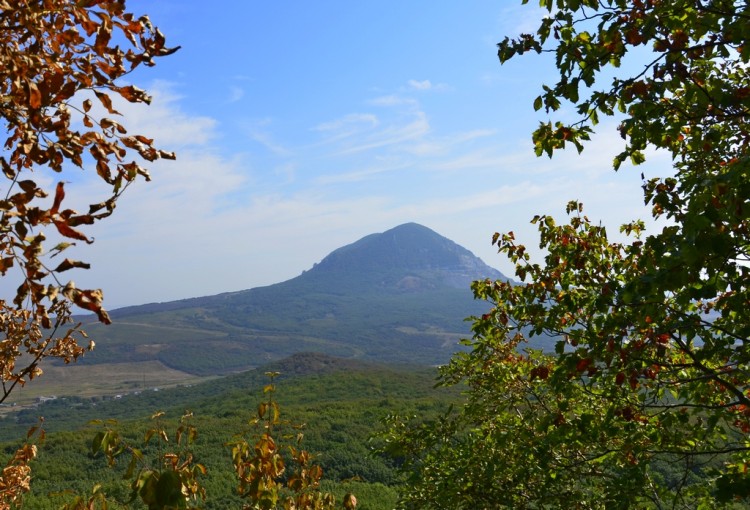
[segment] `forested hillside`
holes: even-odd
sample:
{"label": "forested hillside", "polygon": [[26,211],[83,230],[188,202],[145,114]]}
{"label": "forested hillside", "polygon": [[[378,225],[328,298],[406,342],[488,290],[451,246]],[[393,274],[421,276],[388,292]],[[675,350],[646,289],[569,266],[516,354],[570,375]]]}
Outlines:
{"label": "forested hillside", "polygon": [[[334,491],[340,501],[345,492],[355,492],[363,509],[388,509],[394,506],[399,478],[393,459],[372,453],[371,437],[388,414],[419,415],[424,419],[443,413],[458,396],[455,390],[446,391],[433,388],[436,374],[433,369],[413,366],[388,366],[309,353],[294,356],[252,371],[193,386],[127,396],[120,399],[83,399],[71,397],[50,401],[37,408],[2,421],[2,438],[11,452],[28,428],[36,424],[39,415],[44,414],[47,439],[39,448],[39,456],[34,465],[35,478],[31,494],[25,497],[24,508],[48,509],[71,498],[53,494],[69,488],[82,494],[89,493],[96,483],[103,483],[105,492],[125,501],[129,492],[129,482],[121,480],[127,463],[124,459],[116,467],[108,468],[102,455],[91,457],[91,441],[99,427],[88,425],[89,421],[105,417],[118,420],[117,429],[134,444],[139,444],[156,411],[164,411],[167,429],[174,430],[178,419],[189,409],[194,415],[191,421],[199,431],[193,449],[196,461],[207,466],[208,474],[200,479],[208,494],[205,509],[236,508],[242,503],[236,493],[236,479],[232,470],[229,443],[240,432],[258,432],[247,423],[256,415],[258,405],[264,398],[263,387],[269,383],[267,370],[281,373],[275,381],[282,417],[294,424],[304,424],[304,447],[315,454],[324,471],[324,489]],[[154,455],[153,445],[146,455]]]}

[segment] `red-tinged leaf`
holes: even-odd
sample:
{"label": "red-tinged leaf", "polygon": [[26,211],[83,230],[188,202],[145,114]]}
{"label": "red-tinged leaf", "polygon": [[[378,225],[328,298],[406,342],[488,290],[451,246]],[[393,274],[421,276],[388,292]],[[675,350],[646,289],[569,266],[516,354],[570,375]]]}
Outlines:
{"label": "red-tinged leaf", "polygon": [[98,219],[108,216],[112,213],[115,208],[116,202],[111,198],[106,201],[95,204],[91,204],[89,207],[89,215],[92,215],[97,212],[105,208],[106,208],[106,212],[96,216],[95,218]]}
{"label": "red-tinged leaf", "polygon": [[27,439],[31,437],[35,434],[39,427],[37,426],[32,426],[27,432],[26,439],[27,437]]}
{"label": "red-tinged leaf", "polygon": [[71,260],[66,258],[53,270],[56,272],[62,272],[71,269],[75,268],[90,269],[90,264],[80,261]]}
{"label": "red-tinged leaf", "polygon": [[84,19],[80,22],[82,27],[86,32],[87,36],[89,36],[89,37],[95,33],[98,27],[97,23],[89,19]]}
{"label": "red-tinged leaf", "polygon": [[[81,225],[89,225],[94,224],[95,220],[94,216],[87,214],[83,215],[79,215],[71,216],[67,218],[67,224],[72,227],[75,227]],[[70,210],[66,210],[67,213]]]}
{"label": "red-tinged leaf", "polygon": [[135,137],[129,136],[125,136],[127,137],[122,137],[121,140],[122,144],[131,149],[138,150],[142,149],[141,143],[136,140]]}
{"label": "red-tinged leaf", "polygon": [[115,114],[120,115],[120,113],[114,109],[112,103],[111,99],[108,94],[100,92],[95,90],[94,92],[96,96],[102,104],[107,110],[111,114]]}
{"label": "red-tinged leaf", "polygon": [[50,214],[54,215],[58,213],[61,203],[65,196],[64,187],[64,182],[58,182],[56,189],[54,201],[53,206],[50,210]]}
{"label": "red-tinged leaf", "polygon": [[538,367],[538,377],[543,380],[546,380],[549,376],[549,368],[546,366],[542,366]]}
{"label": "red-tinged leaf", "polygon": [[156,29],[154,33],[154,42],[156,47],[159,48],[163,48],[165,43],[166,43],[166,40],[164,36],[161,32],[160,30]]}
{"label": "red-tinged leaf", "polygon": [[637,377],[633,376],[632,375],[629,379],[629,384],[632,390],[633,390],[637,389],[638,385],[638,381]]}
{"label": "red-tinged leaf", "polygon": [[14,261],[13,257],[7,257],[5,258],[0,258],[0,275],[5,275],[8,269],[12,267],[14,263]]}
{"label": "red-tinged leaf", "polygon": [[36,182],[32,180],[24,180],[22,181],[17,182],[18,186],[25,192],[29,194],[34,194],[37,188]]}
{"label": "red-tinged leaf", "polygon": [[28,82],[29,94],[29,106],[33,109],[37,109],[41,108],[42,104],[42,96],[40,91],[37,86],[34,82]]}
{"label": "red-tinged leaf", "polygon": [[82,105],[83,109],[84,112],[88,112],[91,110],[92,106],[92,101],[89,99],[85,99],[87,100],[84,100]]}
{"label": "red-tinged leaf", "polygon": [[84,290],[71,293],[74,303],[81,308],[91,311],[97,314],[99,321],[106,324],[111,324],[111,320],[106,312],[102,307],[103,296],[101,290]]}
{"label": "red-tinged leaf", "polygon": [[158,56],[167,56],[171,55],[181,49],[181,46],[175,46],[177,47],[169,48],[164,48],[159,51]]}
{"label": "red-tinged leaf", "polygon": [[592,362],[593,361],[589,358],[586,358],[579,360],[576,366],[576,370],[579,372],[582,372],[587,369]]}
{"label": "red-tinged leaf", "polygon": [[[107,47],[110,42],[112,34],[111,29],[106,23],[102,23],[97,30],[97,34],[94,45],[94,51],[100,54],[105,54],[108,48]],[[104,14],[102,13],[94,13],[101,16]]]}
{"label": "red-tinged leaf", "polygon": [[98,159],[96,166],[97,174],[106,182],[112,184],[112,177],[110,169],[105,159]]}
{"label": "red-tinged leaf", "polygon": [[133,86],[127,86],[116,89],[119,94],[125,99],[130,102],[139,102],[150,103],[151,99],[143,90]]}
{"label": "red-tinged leaf", "polygon": [[59,233],[64,236],[70,238],[79,240],[84,241],[88,244],[93,243],[93,239],[90,239],[80,232],[76,230],[69,226],[66,222],[62,221],[54,221],[55,225]]}
{"label": "red-tinged leaf", "polygon": [[146,160],[151,162],[156,161],[159,157],[159,151],[156,151],[158,150],[151,148],[147,148],[149,149],[144,149],[139,151],[140,156],[144,158]]}

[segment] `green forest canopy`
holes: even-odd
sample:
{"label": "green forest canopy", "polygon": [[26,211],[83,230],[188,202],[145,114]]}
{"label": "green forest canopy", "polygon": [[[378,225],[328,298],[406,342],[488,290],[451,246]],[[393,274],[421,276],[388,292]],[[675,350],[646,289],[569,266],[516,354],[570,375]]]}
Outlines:
{"label": "green forest canopy", "polygon": [[[748,239],[750,208],[749,158],[750,82],[748,78],[750,7],[747,2],[682,0],[541,0],[548,13],[535,31],[498,44],[501,63],[530,53],[552,53],[558,73],[557,82],[545,85],[533,106],[554,118],[563,107],[578,112],[573,122],[542,122],[533,135],[537,154],[550,156],[570,143],[582,151],[602,116],[616,117],[626,148],[613,156],[615,170],[628,160],[636,165],[644,161],[647,148],[668,151],[674,164],[659,177],[643,181],[643,195],[655,219],[665,219],[667,225],[650,233],[639,219],[621,227],[628,239],[622,243],[610,242],[605,227],[585,216],[582,203],[569,202],[567,223],[560,224],[547,214],[534,217],[545,259],[533,260],[511,232],[494,235],[497,248],[515,264],[519,285],[487,280],[474,283],[475,296],[488,302],[489,310],[474,321],[470,354],[457,354],[442,372],[443,384],[468,384],[469,396],[459,415],[435,422],[429,430],[396,420],[386,436],[391,453],[404,456],[411,483],[404,492],[404,505],[417,508],[566,507],[574,500],[579,508],[711,508],[743,501],[750,495],[750,441],[750,350]],[[560,338],[553,354],[527,348],[528,340],[544,333]],[[641,68],[628,75],[619,67],[624,58],[642,47],[648,56]]]}

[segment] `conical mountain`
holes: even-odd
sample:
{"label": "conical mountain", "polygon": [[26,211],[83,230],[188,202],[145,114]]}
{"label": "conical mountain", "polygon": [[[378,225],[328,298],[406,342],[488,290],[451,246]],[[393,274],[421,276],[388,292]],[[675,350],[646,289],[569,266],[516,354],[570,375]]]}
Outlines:
{"label": "conical mountain", "polygon": [[406,223],[382,233],[368,235],[356,242],[333,251],[303,277],[332,282],[348,278],[370,283],[381,289],[392,287],[404,290],[417,287],[432,288],[445,285],[458,288],[467,288],[473,280],[481,278],[504,278],[500,272],[487,265],[466,249],[426,227],[415,223]]}
{"label": "conical mountain", "polygon": [[[300,276],[278,284],[237,292],[173,302],[131,307],[113,312],[116,326],[100,331],[111,341],[96,343],[111,353],[103,358],[131,356],[148,351],[169,367],[196,373],[213,373],[250,367],[297,352],[314,351],[338,356],[402,362],[444,363],[457,348],[457,340],[471,335],[465,317],[485,312],[488,304],[472,300],[470,282],[480,278],[503,279],[503,274],[485,264],[469,251],[426,227],[409,222],[379,234],[372,234],[334,251]],[[150,349],[133,348],[134,335]],[[118,332],[128,328],[127,338]]]}

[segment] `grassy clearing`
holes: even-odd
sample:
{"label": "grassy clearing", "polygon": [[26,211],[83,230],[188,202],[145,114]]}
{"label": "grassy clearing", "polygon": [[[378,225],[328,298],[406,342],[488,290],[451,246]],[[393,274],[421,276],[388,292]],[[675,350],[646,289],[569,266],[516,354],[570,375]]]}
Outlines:
{"label": "grassy clearing", "polygon": [[[59,366],[47,364],[43,368],[44,374],[25,386],[14,390],[10,400],[20,406],[26,406],[36,402],[37,397],[64,396],[75,396],[86,397],[122,394],[159,388],[173,387],[182,384],[193,384],[210,379],[212,377],[200,377],[167,367],[159,361]],[[10,409],[2,407],[0,413]]]}

